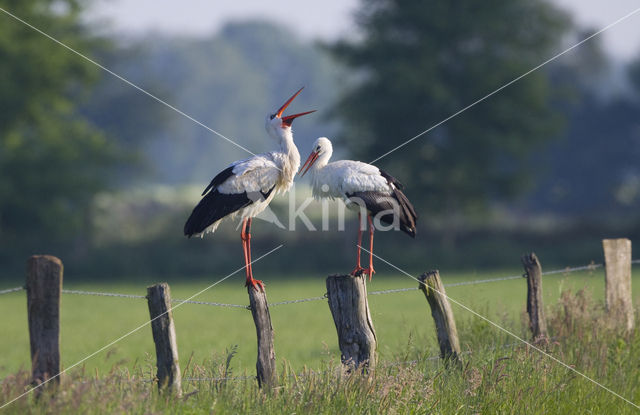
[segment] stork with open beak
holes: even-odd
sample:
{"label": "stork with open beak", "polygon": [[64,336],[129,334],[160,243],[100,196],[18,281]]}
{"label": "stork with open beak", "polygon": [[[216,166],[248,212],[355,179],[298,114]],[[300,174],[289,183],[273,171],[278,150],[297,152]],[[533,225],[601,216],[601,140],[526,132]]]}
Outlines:
{"label": "stork with open beak", "polygon": [[276,194],[288,191],[292,185],[294,177],[300,165],[300,155],[294,142],[291,126],[294,119],[315,111],[309,111],[286,116],[282,116],[285,110],[303,89],[302,87],[274,113],[267,116],[265,125],[268,135],[278,143],[278,150],[257,155],[234,163],[214,177],[202,194],[203,197],[193,210],[184,227],[184,234],[188,236],[202,236],[206,233],[215,231],[223,219],[239,215],[242,220],[241,238],[243,247],[246,273],[246,286],[264,290],[263,282],[253,278],[251,263],[251,220],[265,209]]}
{"label": "stork with open beak", "polygon": [[[374,226],[372,218],[376,218],[388,225],[395,225],[410,236],[415,239],[417,215],[414,207],[402,191],[403,185],[389,174],[372,165],[357,161],[347,160],[342,160],[329,163],[333,150],[330,140],[325,137],[320,137],[315,142],[311,153],[299,172],[304,176],[309,170],[311,172],[313,196],[317,199],[326,198],[338,198],[343,200],[348,208],[358,211],[358,240],[357,263],[351,275],[369,274],[369,281],[375,272],[373,265],[373,248]],[[362,239],[362,221],[361,214],[364,210],[366,212],[369,230],[370,241],[369,246],[369,265],[367,269],[362,268],[360,262]]]}

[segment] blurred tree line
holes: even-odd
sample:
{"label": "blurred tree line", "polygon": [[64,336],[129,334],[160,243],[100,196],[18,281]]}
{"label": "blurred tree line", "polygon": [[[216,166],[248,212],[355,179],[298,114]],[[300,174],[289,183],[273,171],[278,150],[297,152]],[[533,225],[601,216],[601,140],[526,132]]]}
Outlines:
{"label": "blurred tree line", "polygon": [[[594,39],[559,63],[555,64],[548,71],[552,85],[562,94],[563,99],[554,106],[565,118],[565,127],[562,133],[540,151],[534,152],[532,159],[540,169],[533,189],[523,200],[532,212],[549,213],[572,218],[577,222],[591,222],[621,226],[628,226],[640,223],[640,110],[640,56],[633,62],[626,65],[609,59],[600,45],[600,39]],[[593,32],[588,31],[579,34],[580,39],[586,37]]]}
{"label": "blurred tree line", "polygon": [[[300,150],[304,155],[318,135],[334,137],[350,156],[369,162],[515,78],[587,34],[581,32],[566,13],[543,0],[435,1],[363,0],[356,17],[361,36],[326,46],[300,41],[288,30],[266,22],[232,23],[206,38],[169,37],[159,34],[123,39],[114,34],[99,36],[81,21],[85,2],[78,0],[0,0],[1,6],[256,153],[269,149],[262,118],[301,85],[307,86],[294,107],[320,110],[294,128]],[[38,252],[55,253],[90,274],[97,264],[103,273],[203,273],[222,263],[235,263],[237,247],[216,234],[215,246],[184,241],[180,229],[187,210],[176,212],[173,199],[161,198],[139,209],[121,200],[123,215],[164,217],[162,235],[135,245],[126,241],[110,246],[96,245],[96,215],[107,215],[110,208],[96,210],[97,196],[161,183],[175,189],[186,183],[206,184],[214,173],[246,153],[2,13],[0,20],[0,261],[3,274],[21,272],[26,255]],[[423,219],[424,234],[453,235],[466,232],[463,222],[471,218],[482,223],[498,205],[524,217],[546,214],[591,221],[593,217],[637,223],[640,194],[640,59],[628,65],[612,60],[594,39],[376,162],[404,181]],[[350,263],[352,242],[343,234],[309,235],[266,231],[262,243],[280,240],[298,241],[289,257],[307,258],[307,248],[333,249],[337,240],[347,241],[335,264]],[[378,249],[395,251],[408,265],[428,252],[435,264],[448,261],[438,238],[425,238],[400,253],[394,238],[382,238]],[[486,233],[476,236],[467,233],[456,247],[486,254]],[[493,235],[496,246],[509,246],[510,235]],[[134,223],[128,223],[122,235],[140,231]],[[500,264],[499,259],[479,266]]]}
{"label": "blurred tree line", "polygon": [[[380,159],[377,164],[395,173],[409,184],[410,196],[418,203],[426,217],[434,214],[453,225],[456,217],[482,212],[489,206],[525,195],[520,205],[525,212],[589,216],[611,216],[612,211],[634,213],[637,222],[640,197],[640,99],[639,61],[613,79],[614,65],[603,52],[596,38],[545,67],[530,74],[405,146]],[[520,76],[563,49],[592,33],[576,30],[567,14],[543,0],[436,1],[363,0],[356,20],[363,35],[357,42],[343,40],[329,48],[339,59],[361,74],[361,78],[342,99],[336,110],[344,126],[341,138],[357,158],[364,160],[376,159],[472,103]],[[612,91],[618,82],[626,83],[617,91]]]}
{"label": "blurred tree line", "polygon": [[[323,117],[327,110],[321,107],[336,99],[335,82],[339,82],[340,69],[327,54],[311,44],[297,41],[295,35],[284,28],[265,22],[250,21],[226,24],[219,32],[204,38],[185,38],[154,34],[137,39],[134,44],[101,58],[111,69],[170,103],[199,121],[255,153],[271,150],[271,142],[265,139],[264,121],[266,116],[279,107],[285,99],[302,86],[306,89],[296,100],[291,110],[306,108],[320,110],[318,115],[294,126],[297,142],[302,151],[306,151],[319,134],[332,134],[337,125]],[[233,161],[251,155],[183,116],[157,103],[113,77],[106,77],[96,86],[91,98],[83,107],[84,114],[115,135],[136,143],[136,137],[145,136],[138,149],[148,158],[143,182],[177,184],[209,181],[212,174]],[[131,112],[142,106],[159,108],[149,117],[131,117]]]}
{"label": "blurred tree line", "polygon": [[[77,100],[84,96],[87,87],[99,79],[98,70],[37,32],[3,14],[0,30],[0,228],[4,261],[8,252],[22,241],[64,240],[76,237],[88,230],[91,201],[94,193],[102,188],[109,182],[109,173],[125,158],[119,147],[110,142],[102,129],[98,128],[78,111]],[[80,3],[74,0],[2,0],[0,5],[56,38],[81,52],[87,52],[105,47],[103,41],[95,37],[79,23]]]}
{"label": "blurred tree line", "polygon": [[[343,99],[337,110],[345,125],[343,137],[358,159],[373,160],[517,77],[546,59],[557,48],[570,26],[568,17],[545,1],[515,0],[410,2],[398,0],[363,0],[356,20],[364,35],[361,42],[340,41],[331,48],[334,54],[362,74],[363,78]],[[468,213],[485,207],[487,202],[496,198],[515,194],[527,178],[525,161],[531,150],[557,133],[561,118],[552,108],[553,92],[546,74],[539,70],[433,130],[429,134],[381,159],[378,164],[401,177],[415,190],[411,195],[426,213]]]}

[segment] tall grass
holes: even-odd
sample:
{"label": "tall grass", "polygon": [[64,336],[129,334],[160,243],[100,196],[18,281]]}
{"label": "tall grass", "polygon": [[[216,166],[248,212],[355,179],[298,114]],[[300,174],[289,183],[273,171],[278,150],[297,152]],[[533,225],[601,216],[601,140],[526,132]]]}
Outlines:
{"label": "tall grass", "polygon": [[[109,374],[99,375],[78,370],[65,375],[58,387],[47,388],[38,399],[33,393],[5,408],[6,413],[67,414],[129,413],[134,414],[185,413],[346,414],[408,414],[431,413],[456,414],[517,414],[636,413],[636,408],[591,382],[556,363],[528,346],[507,344],[512,341],[480,320],[469,317],[459,322],[460,331],[469,334],[461,370],[446,366],[437,359],[431,359],[412,340],[390,360],[380,362],[376,370],[366,374],[344,371],[336,361],[326,360],[320,369],[295,371],[285,362],[279,367],[278,386],[271,390],[260,390],[250,373],[233,373],[231,363],[236,351],[232,348],[200,364],[190,361],[183,371],[184,396],[180,399],[158,392],[153,376],[155,371],[152,357],[130,369],[116,365]],[[640,403],[640,335],[637,330],[630,333],[619,331],[606,315],[601,305],[593,301],[584,290],[573,293],[565,290],[557,304],[548,308],[548,326],[552,341],[542,346],[552,355],[633,402]],[[21,371],[5,378],[0,383],[0,397],[4,403],[25,391],[29,381],[28,373]],[[525,331],[514,326],[513,319],[504,319],[511,329]]]}

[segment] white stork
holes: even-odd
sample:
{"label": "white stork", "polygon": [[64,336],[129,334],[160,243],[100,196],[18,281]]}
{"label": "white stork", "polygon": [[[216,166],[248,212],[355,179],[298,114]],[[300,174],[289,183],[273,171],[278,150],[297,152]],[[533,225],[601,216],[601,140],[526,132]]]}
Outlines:
{"label": "white stork", "polygon": [[301,91],[302,87],[278,109],[276,113],[267,116],[265,126],[269,136],[278,143],[278,150],[257,155],[234,163],[214,177],[202,194],[204,196],[193,210],[184,227],[184,234],[190,237],[194,235],[201,236],[208,232],[214,232],[223,218],[239,215],[242,219],[241,241],[243,245],[246,273],[246,286],[264,289],[262,281],[254,279],[252,274],[250,232],[252,218],[256,216],[266,208],[276,194],[288,191],[292,185],[294,177],[300,165],[300,155],[294,142],[291,126],[293,119],[315,111],[310,111],[282,117],[283,112]]}
{"label": "white stork", "polygon": [[[413,206],[401,190],[403,186],[399,181],[382,170],[372,165],[357,161],[347,160],[342,160],[329,163],[333,150],[330,140],[325,137],[321,137],[316,140],[312,151],[301,170],[302,177],[307,171],[311,171],[313,196],[317,199],[326,198],[341,198],[349,209],[358,211],[358,239],[357,264],[351,275],[368,274],[370,280],[375,271],[373,267],[373,243],[374,227],[372,216],[389,225],[396,225],[411,237],[415,239],[417,215]],[[370,238],[370,259],[368,269],[362,268],[360,262],[362,235],[361,211],[366,208]]]}

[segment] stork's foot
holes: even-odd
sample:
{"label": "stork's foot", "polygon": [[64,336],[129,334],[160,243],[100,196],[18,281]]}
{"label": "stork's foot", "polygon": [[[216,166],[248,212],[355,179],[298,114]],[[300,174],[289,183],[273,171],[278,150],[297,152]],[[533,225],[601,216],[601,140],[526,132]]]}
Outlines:
{"label": "stork's foot", "polygon": [[369,280],[370,282],[374,273],[375,275],[375,270],[372,265],[368,268],[363,270],[363,273],[368,275],[369,276]]}
{"label": "stork's foot", "polygon": [[365,269],[360,266],[356,266],[353,271],[351,271],[350,275],[355,277],[360,276],[363,272],[367,271]]}
{"label": "stork's foot", "polygon": [[261,280],[257,280],[251,277],[246,280],[245,286],[248,287],[253,287],[256,291],[260,291],[264,292],[264,285],[262,281]]}

